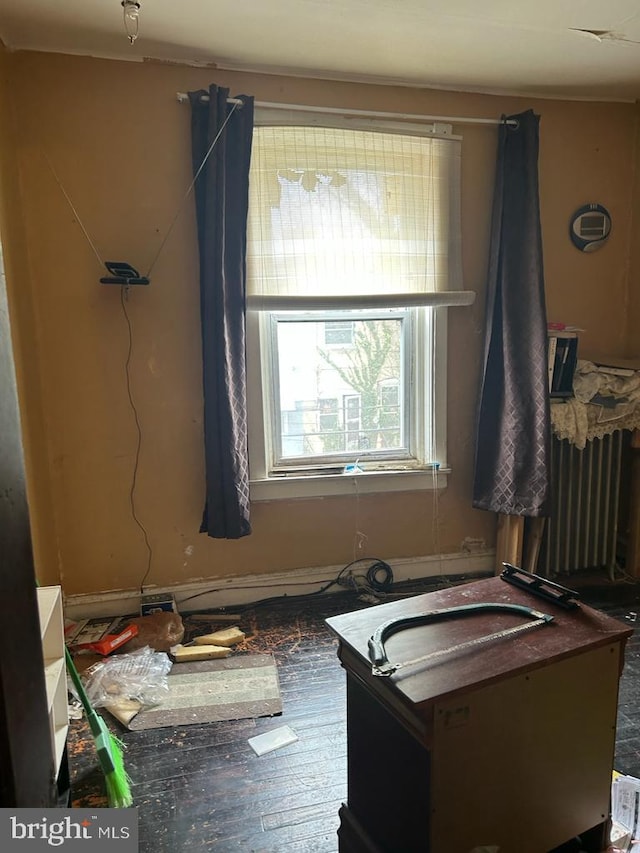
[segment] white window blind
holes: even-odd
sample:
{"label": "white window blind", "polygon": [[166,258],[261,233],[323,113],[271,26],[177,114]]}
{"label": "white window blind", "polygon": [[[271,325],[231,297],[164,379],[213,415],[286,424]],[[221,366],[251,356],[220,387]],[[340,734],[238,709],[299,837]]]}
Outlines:
{"label": "white window blind", "polygon": [[312,310],[427,305],[470,305],[476,294],[462,289],[460,231],[460,140],[351,129],[324,127],[267,126],[254,128],[250,182],[247,260],[248,307],[266,310]]}

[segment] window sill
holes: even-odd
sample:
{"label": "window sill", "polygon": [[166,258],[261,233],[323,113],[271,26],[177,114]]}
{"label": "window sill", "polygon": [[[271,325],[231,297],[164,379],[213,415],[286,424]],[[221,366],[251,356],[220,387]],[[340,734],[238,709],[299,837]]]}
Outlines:
{"label": "window sill", "polygon": [[282,499],[308,498],[360,494],[369,494],[387,492],[444,489],[447,484],[447,480],[450,469],[439,468],[437,472],[433,470],[393,471],[375,471],[350,474],[292,475],[251,480],[250,485],[250,496],[252,501],[266,501]]}

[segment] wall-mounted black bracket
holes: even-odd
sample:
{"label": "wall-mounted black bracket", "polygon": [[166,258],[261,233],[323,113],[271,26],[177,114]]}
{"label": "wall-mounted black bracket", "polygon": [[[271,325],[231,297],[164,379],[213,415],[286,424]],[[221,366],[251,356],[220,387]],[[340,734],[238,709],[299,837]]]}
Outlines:
{"label": "wall-mounted black bracket", "polygon": [[107,284],[123,285],[127,286],[132,285],[147,285],[151,282],[148,277],[140,275],[138,271],[126,262],[118,262],[106,261],[105,266],[111,275],[100,279],[100,283]]}

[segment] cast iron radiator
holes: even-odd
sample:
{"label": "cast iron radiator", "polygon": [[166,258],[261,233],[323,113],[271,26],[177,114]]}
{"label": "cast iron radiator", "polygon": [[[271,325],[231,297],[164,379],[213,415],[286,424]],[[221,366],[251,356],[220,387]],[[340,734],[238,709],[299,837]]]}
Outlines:
{"label": "cast iron radiator", "polygon": [[588,441],[584,450],[580,450],[568,441],[553,436],[551,454],[552,513],[546,522],[537,565],[537,572],[545,577],[604,567],[612,578],[615,570],[618,530],[618,515],[621,483],[623,431],[617,430],[608,435]]}

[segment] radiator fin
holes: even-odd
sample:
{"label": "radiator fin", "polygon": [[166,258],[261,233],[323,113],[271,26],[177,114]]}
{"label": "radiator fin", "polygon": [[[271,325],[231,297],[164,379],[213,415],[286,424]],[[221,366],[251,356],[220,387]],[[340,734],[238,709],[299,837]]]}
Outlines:
{"label": "radiator fin", "polygon": [[608,435],[588,441],[585,450],[579,450],[567,440],[552,438],[551,459],[552,515],[547,520],[540,550],[537,572],[546,577],[593,569],[606,569],[612,578],[616,564],[616,558],[622,451],[622,429]]}

